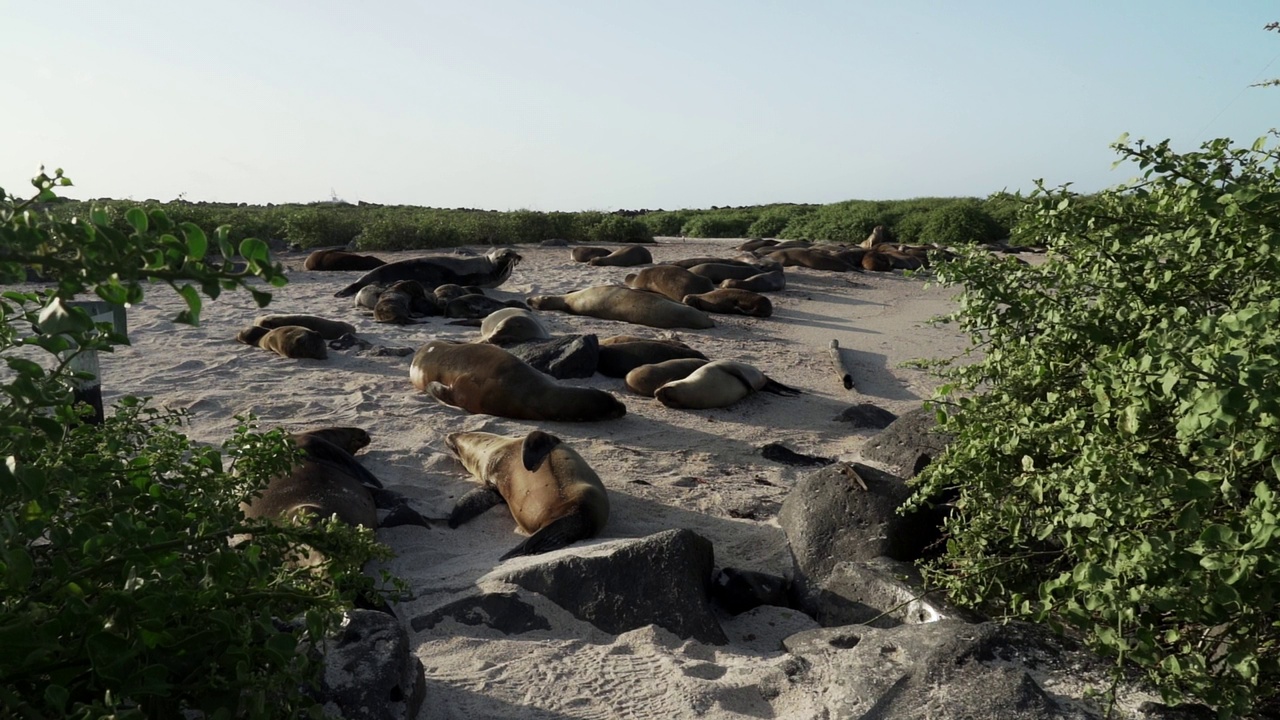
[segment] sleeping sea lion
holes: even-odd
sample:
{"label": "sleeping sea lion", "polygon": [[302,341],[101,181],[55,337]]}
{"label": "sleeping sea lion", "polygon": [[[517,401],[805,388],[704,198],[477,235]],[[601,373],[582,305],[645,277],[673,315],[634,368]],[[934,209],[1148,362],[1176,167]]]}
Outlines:
{"label": "sleeping sea lion", "polygon": [[494,249],[481,257],[464,257],[453,255],[428,256],[389,263],[368,272],[355,282],[335,293],[335,297],[349,297],[367,285],[376,283],[387,285],[400,280],[418,280],[428,291],[447,283],[485,287],[496,287],[508,279],[515,266],[522,258],[515,250],[508,248]]}
{"label": "sleeping sea lion", "polygon": [[733,404],[755,391],[763,391],[781,395],[797,395],[800,391],[775,382],[757,369],[747,364],[733,361],[717,360],[706,364],[695,370],[686,378],[670,382],[655,390],[654,397],[667,407],[687,409],[723,408]]}
{"label": "sleeping sea lion", "polygon": [[322,360],[327,358],[327,348],[324,338],[317,332],[301,326],[286,326],[270,329],[255,325],[240,332],[236,337],[237,341],[272,351],[286,358],[306,358]]}
{"label": "sleeping sea lion", "polygon": [[449,524],[452,529],[504,501],[520,529],[531,536],[502,556],[501,561],[515,556],[545,553],[597,534],[607,522],[609,511],[608,495],[598,476],[581,456],[554,436],[535,429],[523,438],[510,438],[483,432],[459,432],[446,435],[446,445],[483,486],[462,496],[450,515]]}
{"label": "sleeping sea lion", "polygon": [[468,295],[475,294],[484,295],[484,289],[477,286],[463,286],[453,283],[449,283],[436,287],[433,293],[442,306],[451,300]]}
{"label": "sleeping sea lion", "polygon": [[728,279],[745,279],[760,273],[762,268],[752,265],[738,265],[723,263],[703,263],[689,268],[690,272],[708,279],[714,285]]}
{"label": "sleeping sea lion", "polygon": [[893,262],[886,254],[874,249],[866,252],[862,257],[861,264],[863,269],[876,272],[886,272],[893,269]]}
{"label": "sleeping sea lion", "polygon": [[688,358],[707,359],[704,354],[679,341],[636,337],[623,335],[606,338],[599,341],[599,358],[596,371],[608,377],[624,377],[632,370],[643,365],[652,364],[679,358]]}
{"label": "sleeping sea lion", "polygon": [[450,318],[458,318],[481,319],[499,310],[506,308],[528,308],[523,301],[516,300],[504,301],[481,294],[472,293],[450,299],[443,307],[444,316]]}
{"label": "sleeping sea lion", "polygon": [[725,264],[741,266],[756,266],[755,262],[737,259],[716,257],[696,257],[663,262],[663,264],[672,265],[688,269],[701,264]]}
{"label": "sleeping sea lion", "polygon": [[625,383],[629,390],[638,394],[648,397],[653,397],[656,390],[669,382],[685,378],[695,370],[708,363],[706,359],[692,358],[678,358],[656,363],[642,365],[628,372],[625,377]]}
{"label": "sleeping sea lion", "polygon": [[653,262],[652,256],[648,248],[641,245],[632,244],[620,248],[605,256],[592,258],[587,263],[592,266],[620,266],[629,267]]}
{"label": "sleeping sea lion", "polygon": [[271,329],[287,326],[299,326],[307,328],[319,333],[326,340],[336,339],[347,333],[355,334],[356,330],[352,324],[342,321],[337,321],[311,315],[299,314],[272,314],[256,317],[253,324],[260,327]]}
{"label": "sleeping sea lion", "polygon": [[359,291],[355,296],[353,302],[353,306],[359,308],[364,308],[370,310],[374,309],[381,294],[385,290],[385,286],[375,284],[366,286]]}
{"label": "sleeping sea lion", "polygon": [[734,279],[726,279],[720,283],[720,287],[727,288],[748,290],[754,292],[762,292],[779,291],[785,289],[786,285],[785,275],[782,270],[758,274],[742,280]]}
{"label": "sleeping sea lion", "polygon": [[751,291],[740,289],[718,288],[707,293],[686,295],[681,301],[685,304],[711,313],[738,314],[766,318],[772,315],[772,303],[767,297]]}
{"label": "sleeping sea lion", "polygon": [[374,321],[380,323],[405,325],[410,324],[418,324],[416,317],[439,314],[439,309],[433,296],[429,296],[420,283],[414,280],[402,280],[394,283],[380,294],[374,308]]}
{"label": "sleeping sea lion", "polygon": [[573,261],[581,263],[587,263],[593,259],[607,256],[611,254],[610,250],[602,247],[580,246],[571,249],[571,257]]}
{"label": "sleeping sea lion", "polygon": [[484,342],[500,346],[520,343],[532,340],[545,340],[551,337],[548,328],[530,311],[523,308],[504,308],[491,313],[484,318],[480,326],[481,330],[478,342]]}
{"label": "sleeping sea lion", "polygon": [[766,258],[780,263],[785,267],[797,266],[820,270],[843,272],[853,271],[855,267],[825,251],[814,248],[790,248],[767,253]]}
{"label": "sleeping sea lion", "polygon": [[311,271],[368,271],[386,264],[383,260],[373,256],[361,255],[349,252],[342,249],[322,249],[310,253],[304,262],[304,269]]}
{"label": "sleeping sea lion", "polygon": [[421,347],[411,361],[410,378],[414,387],[427,392],[441,402],[475,414],[486,414],[516,419],[582,422],[622,418],[626,411],[625,406],[611,394],[602,390],[561,385],[502,348],[485,343],[459,343],[435,339]]}
{"label": "sleeping sea lion", "polygon": [[668,299],[657,294],[616,286],[598,286],[558,296],[540,296],[529,298],[529,306],[538,310],[558,310],[576,314],[661,328],[684,328],[701,329],[714,327],[714,322],[703,312]]}
{"label": "sleeping sea lion", "polygon": [[714,288],[714,284],[706,278],[674,265],[655,265],[626,276],[625,283],[633,289],[657,293],[679,303],[685,295],[708,292]]}
{"label": "sleeping sea lion", "polygon": [[761,248],[775,246],[780,242],[776,239],[760,238],[750,239],[737,246],[735,249],[742,251],[754,251]]}

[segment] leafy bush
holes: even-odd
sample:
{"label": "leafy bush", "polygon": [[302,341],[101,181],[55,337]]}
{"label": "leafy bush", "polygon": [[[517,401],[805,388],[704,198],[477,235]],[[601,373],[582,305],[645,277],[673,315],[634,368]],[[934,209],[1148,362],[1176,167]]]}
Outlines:
{"label": "leafy bush", "polygon": [[927,242],[950,245],[999,241],[1008,238],[1008,229],[1000,226],[985,209],[982,202],[974,199],[963,199],[937,208],[929,212],[922,229],[922,239]]}
{"label": "leafy bush", "polygon": [[884,208],[881,203],[865,201],[848,201],[819,207],[813,212],[797,218],[787,225],[781,236],[791,239],[806,239],[818,242],[858,243],[864,240],[876,225],[886,224]]}
{"label": "leafy bush", "polygon": [[[70,359],[83,352],[106,351],[127,340],[66,301],[88,291],[113,304],[141,302],[147,282],[167,282],[187,301],[178,322],[198,323],[203,295],[215,299],[223,290],[247,290],[261,306],[272,297],[256,281],[284,285],[283,269],[270,261],[265,243],[249,237],[234,247],[224,226],[211,237],[191,222],[176,225],[159,209],[130,208],[120,213],[130,230],[119,230],[106,210],[94,209],[89,222],[61,222],[33,206],[54,199],[53,187],[70,184],[59,172],[34,179],[39,195],[24,203],[0,190],[0,283],[24,280],[29,267],[59,279],[56,286],[40,292],[0,293],[0,355],[10,371],[0,386],[0,521],[0,648],[0,716],[25,718],[180,717],[188,710],[211,716],[268,718],[295,715],[316,704],[299,691],[314,684],[319,666],[296,650],[334,627],[356,592],[370,586],[358,571],[375,550],[370,535],[332,522],[313,527],[244,520],[238,506],[274,474],[287,470],[298,452],[281,431],[258,433],[244,423],[224,447],[236,466],[233,474],[216,449],[196,445],[176,430],[180,416],[149,409],[143,401],[126,397],[101,425],[88,424],[72,401]],[[327,556],[323,575],[294,566],[306,543]],[[286,629],[275,622],[301,615],[306,622]],[[237,252],[248,267],[236,270]]]}
{"label": "leafy bush", "polygon": [[289,242],[305,249],[332,246],[345,246],[352,242],[362,230],[361,218],[349,209],[340,207],[306,207],[289,212],[285,217],[283,235]]}
{"label": "leafy bush", "polygon": [[641,243],[650,242],[654,239],[652,234],[644,223],[635,218],[613,215],[608,215],[589,228],[587,235],[587,241],[598,243]]}
{"label": "leafy bush", "polygon": [[682,228],[681,234],[688,237],[701,238],[736,238],[746,236],[748,230],[755,220],[754,214],[739,212],[716,212],[712,211],[694,215]]}
{"label": "leafy bush", "polygon": [[755,220],[748,228],[745,234],[749,237],[771,238],[778,237],[795,219],[813,212],[815,206],[807,205],[781,205],[770,207],[762,211]]}
{"label": "leafy bush", "polygon": [[938,268],[939,278],[964,286],[956,319],[987,351],[979,363],[950,367],[943,425],[957,440],[922,476],[917,498],[955,493],[946,555],[929,566],[927,574],[960,601],[1001,614],[1045,620],[1084,636],[1092,647],[1145,670],[1171,700],[1196,698],[1218,706],[1225,717],[1280,698],[1280,623],[1276,612],[1280,564],[1280,421],[1280,155],[1261,140],[1246,150],[1219,139],[1183,155],[1163,144],[1117,144],[1118,152],[1144,172],[1140,180],[1085,201],[1065,189],[1036,191],[1021,233],[1049,245],[1052,260],[1031,268],[978,253]]}
{"label": "leafy bush", "polygon": [[693,216],[694,211],[659,211],[644,214],[638,218],[648,229],[653,236],[665,236],[669,237],[680,236],[685,223]]}

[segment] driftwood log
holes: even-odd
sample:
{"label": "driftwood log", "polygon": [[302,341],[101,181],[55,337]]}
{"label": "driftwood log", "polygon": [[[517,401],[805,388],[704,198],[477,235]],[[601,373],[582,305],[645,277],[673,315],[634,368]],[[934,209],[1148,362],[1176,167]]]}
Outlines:
{"label": "driftwood log", "polygon": [[852,373],[844,361],[839,347],[838,340],[832,339],[829,345],[829,351],[835,368],[843,386],[847,390],[855,390]]}

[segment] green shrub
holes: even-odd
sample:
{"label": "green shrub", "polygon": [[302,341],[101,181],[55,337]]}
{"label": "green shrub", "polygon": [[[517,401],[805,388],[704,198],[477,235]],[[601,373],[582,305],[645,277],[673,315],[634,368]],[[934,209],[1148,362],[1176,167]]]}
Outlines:
{"label": "green shrub", "polygon": [[805,239],[820,242],[861,243],[876,225],[886,224],[882,204],[868,201],[848,201],[819,207],[813,212],[794,219],[784,230],[780,237],[791,239]]}
{"label": "green shrub", "polygon": [[588,230],[587,241],[595,243],[644,243],[653,241],[653,236],[646,225],[638,219],[616,215],[606,215]]}
{"label": "green shrub", "polygon": [[696,238],[732,238],[745,237],[748,230],[755,220],[755,216],[749,213],[731,212],[707,211],[694,216],[686,222],[680,233],[685,236]]}
{"label": "green shrub", "polygon": [[926,242],[948,245],[991,242],[1002,240],[1008,238],[1008,230],[1000,226],[985,209],[982,202],[975,199],[963,199],[939,207],[929,212],[922,229],[922,239]]}
{"label": "green shrub", "polygon": [[[0,282],[21,281],[30,267],[57,278],[57,285],[41,292],[0,293],[0,357],[10,370],[0,390],[0,575],[0,716],[25,718],[180,717],[193,710],[211,717],[273,718],[299,715],[315,705],[300,689],[315,684],[320,667],[296,650],[334,628],[356,593],[370,587],[359,568],[375,553],[371,535],[331,522],[312,527],[244,520],[239,503],[293,463],[297,450],[281,431],[258,433],[243,422],[224,449],[235,462],[234,474],[218,450],[194,444],[176,430],[181,416],[148,409],[144,401],[125,397],[101,425],[91,425],[72,402],[70,358],[84,352],[108,351],[125,340],[104,324],[96,327],[87,312],[66,302],[89,291],[112,304],[139,303],[149,282],[165,282],[187,301],[178,322],[198,323],[203,295],[215,299],[225,290],[247,290],[261,307],[272,298],[266,288],[286,283],[282,267],[271,262],[265,242],[250,238],[233,245],[225,225],[211,237],[193,223],[174,224],[161,209],[123,208],[124,232],[105,209],[92,209],[86,222],[61,221],[31,207],[54,198],[53,187],[71,184],[58,173],[36,177],[37,197],[23,203],[0,189]],[[328,556],[323,575],[300,569],[292,562],[307,543]],[[299,627],[278,627],[275,620],[305,617]],[[248,266],[237,270],[237,253]]]}
{"label": "green shrub", "polygon": [[685,223],[693,216],[693,211],[658,211],[644,214],[638,218],[648,229],[652,236],[664,236],[671,237],[680,236]]}
{"label": "green shrub", "polygon": [[762,211],[747,229],[745,235],[749,237],[772,238],[778,237],[795,220],[814,211],[815,206],[805,205],[781,205],[770,207]]}
{"label": "green shrub", "polygon": [[307,207],[292,210],[285,214],[283,236],[287,241],[305,249],[330,246],[345,246],[352,242],[362,231],[363,225],[359,212],[351,208],[335,207]]}
{"label": "green shrub", "polygon": [[980,362],[950,368],[943,425],[957,440],[921,477],[918,498],[955,493],[946,554],[926,572],[958,601],[1001,615],[1044,620],[1083,636],[1091,646],[1147,673],[1171,700],[1198,699],[1218,706],[1223,716],[1237,717],[1280,696],[1280,624],[1277,613],[1280,565],[1280,264],[1280,155],[1261,140],[1248,150],[1217,139],[1196,152],[1177,154],[1166,143],[1115,146],[1144,173],[1137,182],[1084,199],[1065,190],[1036,190],[1020,233],[1049,245],[1052,261],[1030,268],[978,252],[937,270],[943,281],[964,285],[956,320],[987,350]]}

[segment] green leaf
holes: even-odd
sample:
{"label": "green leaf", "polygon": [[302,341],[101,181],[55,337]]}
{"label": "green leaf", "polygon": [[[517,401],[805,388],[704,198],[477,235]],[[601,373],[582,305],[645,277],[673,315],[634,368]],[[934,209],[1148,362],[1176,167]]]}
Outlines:
{"label": "green leaf", "polygon": [[258,265],[269,262],[269,249],[266,243],[256,238],[245,238],[240,244],[239,251],[241,256],[245,258],[252,265]]}
{"label": "green leaf", "polygon": [[186,302],[187,306],[187,311],[181,313],[179,322],[194,325],[199,325],[199,319],[202,306],[202,301],[199,292],[191,285],[188,284],[178,288],[178,292]]}
{"label": "green leaf", "polygon": [[207,251],[208,245],[208,240],[203,230],[194,224],[189,222],[184,222],[179,225],[186,239],[187,249],[187,258],[194,260],[198,260],[203,259]]}
{"label": "green leaf", "polygon": [[126,211],[126,220],[134,229],[138,234],[142,234],[146,233],[149,226],[147,215],[143,210],[137,207],[133,207]]}

